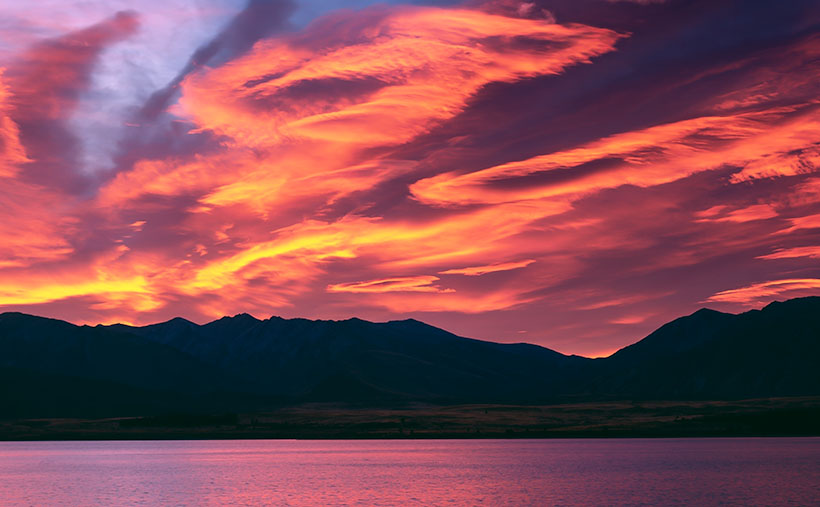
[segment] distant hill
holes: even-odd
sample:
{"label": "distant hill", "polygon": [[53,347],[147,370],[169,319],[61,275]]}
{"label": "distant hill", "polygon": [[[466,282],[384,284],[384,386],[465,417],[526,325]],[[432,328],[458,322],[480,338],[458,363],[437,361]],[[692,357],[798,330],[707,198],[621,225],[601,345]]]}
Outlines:
{"label": "distant hill", "polygon": [[619,351],[607,358],[596,362],[591,382],[587,384],[590,394],[623,397],[662,399],[725,399],[749,397],[812,395],[820,393],[820,297],[808,297],[772,303],[762,309],[735,315],[704,309],[666,324],[642,340]]}
{"label": "distant hill", "polygon": [[200,326],[180,318],[149,326],[77,326],[61,321],[17,313],[0,313],[0,416],[136,415],[181,410],[255,410],[293,402],[324,401],[384,406],[406,403],[537,403],[570,400],[623,399],[716,399],[820,394],[820,298],[813,297],[769,304],[766,308],[735,315],[704,309],[666,324],[642,340],[603,359],[586,359],[527,344],[502,344],[459,337],[413,319],[376,324],[358,319],[331,321],[273,318],[261,321],[243,313]]}

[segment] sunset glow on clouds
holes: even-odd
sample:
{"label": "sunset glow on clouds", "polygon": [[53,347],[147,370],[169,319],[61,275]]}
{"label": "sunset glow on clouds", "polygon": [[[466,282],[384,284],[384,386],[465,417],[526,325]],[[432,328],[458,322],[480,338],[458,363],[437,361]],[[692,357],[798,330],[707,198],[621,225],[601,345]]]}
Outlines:
{"label": "sunset glow on clouds", "polygon": [[728,1],[611,2],[604,0],[441,2],[431,5],[269,1],[145,2],[136,7],[117,2],[42,2],[0,9],[0,78],[0,308],[56,317],[79,323],[150,323],[178,316],[201,322],[242,312],[290,317],[391,319],[414,317],[462,335],[501,341],[532,341],[564,352],[597,355],[636,341],[662,323],[705,305],[729,312],[758,307],[772,300],[820,293],[820,10],[810,1],[750,8]]}

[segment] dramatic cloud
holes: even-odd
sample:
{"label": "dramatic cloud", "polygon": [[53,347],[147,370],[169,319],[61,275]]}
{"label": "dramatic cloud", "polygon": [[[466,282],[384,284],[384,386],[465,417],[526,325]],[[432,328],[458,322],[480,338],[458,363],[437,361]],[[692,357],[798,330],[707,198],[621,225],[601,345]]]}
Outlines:
{"label": "dramatic cloud", "polygon": [[37,43],[9,64],[3,76],[7,84],[8,114],[15,125],[29,161],[19,165],[21,178],[65,191],[82,192],[85,184],[79,162],[79,138],[69,127],[68,120],[76,107],[82,93],[90,88],[92,68],[107,47],[135,33],[138,26],[138,16],[132,12],[120,12],[111,18],[88,28],[60,37]]}
{"label": "dramatic cloud", "polygon": [[[645,187],[671,182],[698,172],[727,166],[741,166],[746,168],[733,177],[738,181],[757,176],[780,176],[814,172],[813,160],[806,160],[797,167],[786,163],[769,164],[769,159],[814,145],[820,125],[820,116],[812,105],[810,111],[776,129],[771,125],[796,112],[793,107],[722,117],[702,117],[617,135],[571,150],[553,153],[465,174],[446,173],[418,182],[411,187],[415,197],[424,203],[435,205],[495,204],[512,201],[549,198],[551,202],[565,199],[570,202],[590,193],[627,184]],[[761,205],[725,218],[736,221],[773,216],[766,205]],[[756,169],[763,159],[769,168],[768,172]],[[534,180],[513,185],[514,180],[527,178]],[[602,163],[603,167],[586,169],[595,162]]]}
{"label": "dramatic cloud", "polygon": [[[601,355],[636,340],[661,323],[707,304],[723,310],[738,310],[797,295],[819,294],[820,168],[820,11],[809,1],[747,6],[728,1],[469,1],[433,7],[390,2],[357,10],[335,9],[369,2],[303,3],[280,0],[149,1],[128,12],[125,2],[86,2],[69,8],[50,1],[36,8],[0,7],[0,73],[0,310],[21,310],[85,323],[116,322],[147,323],[180,315],[198,322],[238,312],[319,318],[418,318],[463,335],[506,341],[525,339],[571,353]],[[309,12],[324,13],[305,25]]]}
{"label": "dramatic cloud", "polygon": [[755,284],[740,288],[723,291],[716,294],[710,297],[708,301],[723,302],[731,302],[758,305],[763,301],[767,301],[773,296],[778,296],[795,297],[808,294],[814,295],[820,286],[820,279],[786,279],[782,280],[776,280]]}

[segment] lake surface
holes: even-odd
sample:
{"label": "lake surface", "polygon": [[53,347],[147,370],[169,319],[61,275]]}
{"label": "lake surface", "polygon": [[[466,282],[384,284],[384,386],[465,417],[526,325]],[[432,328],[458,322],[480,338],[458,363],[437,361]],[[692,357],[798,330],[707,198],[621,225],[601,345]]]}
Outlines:
{"label": "lake surface", "polygon": [[491,505],[820,505],[820,438],[739,438],[727,439],[454,440],[370,441],[293,441],[271,440],[211,441],[0,442],[0,505],[15,505]]}

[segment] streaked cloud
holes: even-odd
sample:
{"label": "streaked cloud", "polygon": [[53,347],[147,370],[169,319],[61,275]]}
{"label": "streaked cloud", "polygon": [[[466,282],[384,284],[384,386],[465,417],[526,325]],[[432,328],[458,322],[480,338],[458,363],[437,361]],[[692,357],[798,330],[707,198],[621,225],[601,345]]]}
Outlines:
{"label": "streaked cloud", "polygon": [[334,292],[367,293],[402,292],[453,292],[452,289],[443,289],[433,284],[440,279],[434,276],[416,276],[414,277],[401,277],[361,282],[342,283],[327,286],[327,291]]}
{"label": "streaked cloud", "polygon": [[469,276],[478,276],[490,273],[523,268],[535,262],[533,259],[520,261],[494,264],[490,265],[451,269],[439,272],[439,274],[459,274]]}
{"label": "streaked cloud", "polygon": [[[146,2],[44,2],[0,7],[0,191],[0,310],[27,311],[82,322],[151,322],[179,315],[198,321],[241,312],[322,318],[394,319],[411,315],[469,337],[518,341],[522,337],[566,352],[601,355],[706,302],[722,310],[742,309],[791,295],[818,294],[817,234],[820,212],[817,133],[820,129],[820,39],[807,28],[818,19],[809,2],[744,7],[720,0],[693,15],[679,2],[472,1],[440,7],[349,1],[297,5],[288,1],[227,0]],[[713,26],[733,26],[714,38]]]}
{"label": "streaked cloud", "polygon": [[740,223],[777,217],[778,215],[777,211],[770,204],[757,204],[740,208],[725,212],[726,206],[716,206],[697,213],[699,220],[705,222],[712,221],[735,222]]}
{"label": "streaked cloud", "polygon": [[820,229],[820,214],[814,214],[788,219],[792,226],[777,232],[781,233],[788,233],[796,230],[805,229]]}
{"label": "streaked cloud", "polygon": [[757,257],[759,259],[768,259],[766,260],[797,258],[803,257],[810,258],[816,258],[820,259],[820,245],[812,246],[798,247],[776,250],[775,252]]}
{"label": "streaked cloud", "polygon": [[808,278],[810,279],[785,279],[758,283],[739,288],[722,291],[710,297],[707,301],[720,302],[727,302],[749,304],[759,304],[764,301],[768,301],[772,297],[797,297],[801,295],[808,295],[815,294],[820,287],[820,279]]}

